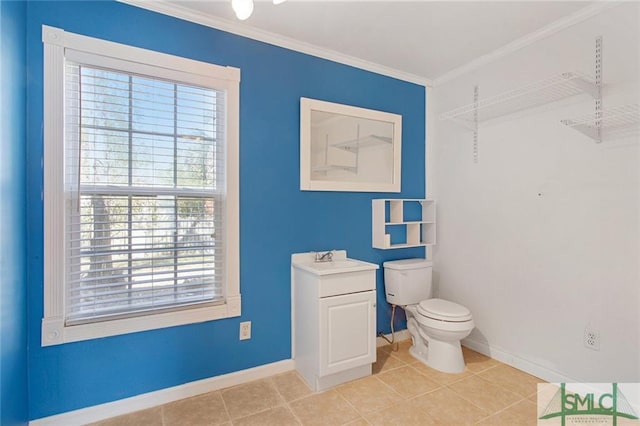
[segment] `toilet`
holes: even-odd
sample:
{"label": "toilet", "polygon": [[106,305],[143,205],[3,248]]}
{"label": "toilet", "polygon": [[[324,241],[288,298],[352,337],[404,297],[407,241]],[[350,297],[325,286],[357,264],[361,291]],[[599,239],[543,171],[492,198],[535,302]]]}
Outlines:
{"label": "toilet", "polygon": [[409,351],[413,356],[428,366],[437,370],[448,373],[462,373],[465,367],[460,340],[468,336],[474,327],[473,319],[470,311],[466,307],[447,300],[432,298],[432,263],[424,259],[403,259],[405,260],[388,261],[383,263],[384,271],[386,299],[389,304],[400,306],[405,310],[407,319],[407,327],[412,337],[413,344]]}

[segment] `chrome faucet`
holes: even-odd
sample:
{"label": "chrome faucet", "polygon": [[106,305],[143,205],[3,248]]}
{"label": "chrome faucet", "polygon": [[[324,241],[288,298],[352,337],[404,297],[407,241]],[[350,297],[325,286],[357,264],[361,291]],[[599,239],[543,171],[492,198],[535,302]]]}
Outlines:
{"label": "chrome faucet", "polygon": [[331,250],[324,253],[316,252],[315,253],[315,262],[328,262],[332,261],[334,252],[334,250]]}

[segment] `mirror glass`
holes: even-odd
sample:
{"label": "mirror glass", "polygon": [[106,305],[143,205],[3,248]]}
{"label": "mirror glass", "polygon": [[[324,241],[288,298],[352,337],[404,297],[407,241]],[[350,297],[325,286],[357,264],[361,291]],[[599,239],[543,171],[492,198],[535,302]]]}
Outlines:
{"label": "mirror glass", "polygon": [[401,117],[394,114],[302,98],[301,107],[301,190],[317,190],[399,192],[400,188]]}

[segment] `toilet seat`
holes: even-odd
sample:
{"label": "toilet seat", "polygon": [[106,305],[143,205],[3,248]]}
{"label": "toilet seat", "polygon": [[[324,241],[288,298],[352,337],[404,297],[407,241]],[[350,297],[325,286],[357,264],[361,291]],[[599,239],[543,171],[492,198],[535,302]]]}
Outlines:
{"label": "toilet seat", "polygon": [[472,315],[468,308],[453,302],[437,298],[435,299],[430,299],[420,302],[417,307],[417,313],[421,316],[439,321],[452,322],[466,322],[472,320]]}

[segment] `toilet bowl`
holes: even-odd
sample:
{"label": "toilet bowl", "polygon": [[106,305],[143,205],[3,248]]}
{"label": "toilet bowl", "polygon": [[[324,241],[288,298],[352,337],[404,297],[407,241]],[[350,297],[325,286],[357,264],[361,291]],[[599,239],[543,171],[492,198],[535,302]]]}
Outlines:
{"label": "toilet bowl", "polygon": [[[469,310],[462,306],[442,299],[428,299],[417,305],[408,305],[404,307],[407,314],[408,328],[412,336],[414,344],[410,351],[413,356],[434,369],[449,373],[460,373],[464,371],[465,366],[460,344],[460,340],[468,336],[475,326]],[[444,315],[424,309],[423,305],[433,302],[444,304],[448,304],[460,311],[464,310],[466,313],[457,317],[450,315]]]}
{"label": "toilet bowl", "polygon": [[386,297],[389,303],[403,307],[407,316],[407,328],[412,337],[412,346],[409,351],[413,356],[428,366],[440,371],[450,373],[460,373],[464,371],[465,366],[461,348],[460,340],[468,336],[474,327],[473,319],[470,311],[465,307],[456,303],[442,299],[431,298],[431,283],[432,263],[423,259],[405,259],[405,260],[385,262],[384,267]]}

